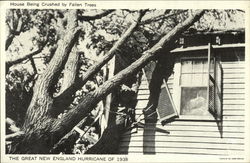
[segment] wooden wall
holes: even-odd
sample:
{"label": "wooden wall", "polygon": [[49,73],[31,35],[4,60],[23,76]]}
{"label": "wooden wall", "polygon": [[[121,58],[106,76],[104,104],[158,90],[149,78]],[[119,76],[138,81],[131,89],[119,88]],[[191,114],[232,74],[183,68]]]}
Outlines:
{"label": "wooden wall", "polygon": [[[159,122],[156,124],[150,123],[146,124],[144,128],[139,128],[136,133],[136,129],[125,133],[122,137],[120,148],[120,153],[123,154],[132,153],[155,154],[161,153],[164,154],[184,154],[207,155],[240,155],[244,154],[244,127],[245,101],[245,68],[244,55],[237,58],[227,56],[222,58],[223,78],[223,137],[222,139],[216,123],[213,121],[194,121],[176,120],[163,126]],[[136,110],[137,117],[142,113],[142,109],[146,107],[149,95],[148,83],[144,75],[144,77],[139,92]],[[168,85],[170,89],[170,93],[173,93],[173,76],[171,76],[168,81]]]}

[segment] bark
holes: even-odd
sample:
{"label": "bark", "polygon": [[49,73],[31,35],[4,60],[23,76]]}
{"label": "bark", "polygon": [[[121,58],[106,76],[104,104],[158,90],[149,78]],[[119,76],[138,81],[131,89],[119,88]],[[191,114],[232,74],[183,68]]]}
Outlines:
{"label": "bark", "polygon": [[199,9],[195,14],[182,23],[178,25],[171,31],[167,34],[154,46],[149,50],[144,53],[141,58],[140,58],[125,69],[120,72],[112,78],[110,79],[97,89],[93,92],[87,94],[82,102],[73,109],[68,112],[63,118],[54,122],[51,129],[51,133],[58,135],[64,135],[72,129],[82,118],[87,116],[88,114],[97,103],[107,95],[116,87],[126,80],[130,76],[131,76],[137,72],[141,69],[151,60],[161,52],[161,50],[170,51],[172,43],[179,37],[181,33],[189,27],[203,15],[204,11]]}
{"label": "bark", "polygon": [[68,59],[65,65],[63,76],[63,80],[60,90],[59,94],[69,87],[71,85],[74,83],[77,73],[76,72],[78,71],[76,71],[78,67],[79,57],[79,53],[78,55],[76,45],[72,50],[71,54],[70,54]]}
{"label": "bark", "polygon": [[[79,137],[79,135],[84,134],[88,131],[88,129],[94,125],[103,113],[103,102],[99,102],[98,106],[96,109],[99,111],[96,114],[95,118],[94,118],[90,116],[86,117],[79,122],[76,126],[76,127],[81,129],[82,128],[87,125],[90,127],[85,130],[84,128],[84,131],[85,132],[81,133],[77,132],[78,131],[74,128],[62,138],[58,141],[50,151],[50,153],[56,154],[62,152],[71,153],[74,144]],[[86,134],[85,136],[87,136]]]}
{"label": "bark", "polygon": [[[172,74],[174,66],[174,57],[172,53],[167,52],[167,55],[161,54],[157,60],[157,63],[152,63],[156,65],[151,67],[153,67],[154,68],[149,71],[145,70],[145,72],[149,82],[149,88],[150,94],[148,103],[146,108],[144,108],[144,116],[147,117],[154,112],[155,112],[158,105],[158,101],[160,93],[163,80],[164,79],[167,81],[170,75]],[[156,114],[153,115],[155,116],[150,116],[150,118],[148,118],[148,121],[151,122],[150,120],[155,121],[153,120],[157,120]],[[148,106],[151,106],[150,109],[146,109],[150,107]]]}
{"label": "bark", "polygon": [[125,120],[123,116],[117,115],[115,123],[113,123],[107,127],[104,131],[102,135],[96,144],[86,151],[85,154],[116,154],[118,150],[120,139],[121,134],[125,129]]}
{"label": "bark", "polygon": [[[72,50],[66,63],[64,68],[63,79],[62,84],[60,90],[58,94],[60,94],[63,92],[75,83],[78,82],[75,80],[79,80],[78,77],[78,71],[80,64],[79,60],[80,56],[77,50],[76,45]],[[65,110],[72,102],[74,100],[74,96],[70,93],[67,94],[61,98],[57,98],[54,100],[53,107],[52,116],[55,117]]]}
{"label": "bark", "polygon": [[53,121],[53,117],[51,117],[51,113],[53,100],[53,93],[52,91],[54,86],[57,81],[63,67],[68,58],[70,52],[72,48],[78,39],[80,29],[76,27],[78,26],[76,17],[77,15],[76,10],[70,10],[69,13],[67,31],[63,39],[59,40],[58,47],[45,72],[38,78],[33,90],[34,93],[30,104],[27,111],[25,120],[24,124],[22,128],[25,133],[25,137],[19,142],[15,144],[13,149],[10,153],[47,153],[51,146],[51,140],[53,137],[48,138],[49,131],[50,129],[50,125]]}
{"label": "bark", "polygon": [[57,81],[63,67],[68,58],[69,54],[70,53],[72,48],[78,39],[79,34],[80,30],[77,27],[76,11],[72,10],[68,20],[70,25],[68,25],[66,34],[62,40],[59,40],[58,47],[45,72],[40,76],[39,77],[34,87],[34,94],[32,98],[31,103],[27,111],[26,116],[26,120],[23,127],[26,128],[32,124],[36,124],[38,119],[47,117],[47,118],[51,116],[50,111],[53,101],[52,94],[53,96],[53,87]]}
{"label": "bark", "polygon": [[[58,141],[50,151],[50,153],[55,154],[57,154],[61,152],[69,153],[71,153],[67,151],[71,151],[72,148],[74,144],[79,137],[79,133],[77,132],[73,129],[68,133],[64,136],[64,137],[59,140],[61,141]],[[84,119],[79,122],[76,126],[80,128],[81,128],[87,124],[91,123],[88,117],[85,117]]]}
{"label": "bark", "polygon": [[83,21],[88,21],[93,20],[100,19],[105,16],[106,16],[115,11],[116,10],[107,10],[105,11],[104,11],[100,13],[93,15],[88,15],[90,16],[86,15],[78,15],[78,20]]}
{"label": "bark", "polygon": [[115,53],[117,51],[136,29],[141,19],[144,15],[147,12],[145,11],[140,11],[140,13],[136,21],[132,23],[128,30],[123,34],[123,35],[115,44],[109,51],[101,60],[91,67],[88,70],[83,77],[82,76],[81,82],[76,82],[58,96],[56,100],[61,101],[63,101],[60,99],[66,99],[73,94],[76,90],[81,88],[91,77],[95,74],[110,60],[111,60]]}

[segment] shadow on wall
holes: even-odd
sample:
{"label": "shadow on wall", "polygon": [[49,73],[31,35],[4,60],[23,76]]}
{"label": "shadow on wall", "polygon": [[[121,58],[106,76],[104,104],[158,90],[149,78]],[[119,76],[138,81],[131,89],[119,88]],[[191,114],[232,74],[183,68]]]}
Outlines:
{"label": "shadow on wall", "polygon": [[[157,118],[157,114],[155,114],[151,112],[144,112],[144,117],[146,117],[144,126],[143,135],[143,154],[155,154],[155,138],[156,130]],[[152,109],[155,110],[155,109],[156,108]]]}
{"label": "shadow on wall", "polygon": [[[166,83],[167,81],[169,76],[172,74],[174,65],[174,57],[171,53],[161,52],[161,54],[159,57],[157,62],[152,62],[150,63],[144,68],[147,79],[149,83],[149,87],[150,95],[149,100],[147,106],[144,110],[145,124],[143,132],[143,154],[154,154],[156,153],[155,148],[155,140],[156,132],[160,132],[169,133],[168,131],[162,131],[162,129],[157,128],[157,115],[156,110],[158,106],[158,102],[161,90],[161,87],[163,83],[163,79],[166,79]],[[149,106],[153,106],[151,108],[147,110]]]}

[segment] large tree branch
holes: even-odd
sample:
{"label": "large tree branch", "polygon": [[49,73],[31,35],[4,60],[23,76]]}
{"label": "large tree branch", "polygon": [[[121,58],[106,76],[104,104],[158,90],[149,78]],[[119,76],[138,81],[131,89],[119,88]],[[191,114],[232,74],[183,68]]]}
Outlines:
{"label": "large tree branch", "polygon": [[[77,139],[78,139],[79,135],[79,133],[74,130],[74,127],[73,129],[57,142],[51,150],[50,153],[58,154],[59,153],[64,149],[66,148],[70,148],[67,146],[74,144]],[[87,124],[85,123],[89,123],[88,121],[88,117],[86,117],[80,121],[76,126],[76,127],[81,128]]]}
{"label": "large tree branch", "polygon": [[[97,143],[96,143],[84,153],[87,154],[110,154],[117,153],[119,145],[121,133],[122,133],[125,131],[126,127],[125,120],[126,122],[126,117],[123,116],[118,114],[111,114],[109,118],[108,125],[108,126],[104,131]],[[133,84],[132,85],[130,90],[134,92],[135,94],[136,95],[132,95],[136,97],[138,93],[138,91],[141,81],[142,73],[139,72],[136,77],[137,79],[135,83]],[[129,106],[134,109],[135,109],[136,103],[133,102],[133,97],[127,97],[129,98],[131,103],[133,103],[133,104]],[[116,111],[117,107],[116,109],[117,106],[112,105],[111,111]],[[111,143],[106,143],[108,142],[113,142]]]}
{"label": "large tree branch", "polygon": [[87,116],[89,112],[93,109],[96,104],[107,95],[116,87],[125,81],[130,76],[136,73],[161,52],[161,50],[170,51],[173,47],[171,46],[174,42],[181,34],[182,32],[186,30],[197,21],[198,21],[203,14],[204,14],[204,10],[197,10],[193,17],[192,15],[182,23],[179,24],[172,30],[164,36],[163,36],[159,42],[150,49],[145,52],[140,58],[129,66],[107,81],[101,86],[93,92],[86,95],[82,102],[73,109],[68,112],[62,119],[55,120],[52,125],[51,131],[53,134],[62,135],[62,136],[71,130],[82,118]]}
{"label": "large tree branch", "polygon": [[77,130],[75,129],[80,128],[84,128],[84,126],[89,125],[89,126],[86,130],[85,128],[83,133],[80,133],[80,136],[82,136],[87,133],[88,129],[89,131],[90,127],[92,127],[94,123],[96,123],[99,118],[100,118],[103,113],[104,110],[103,106],[103,102],[101,101],[96,108],[98,112],[95,114],[95,118],[90,118],[90,116],[88,116],[81,120],[73,129],[57,142],[54,146],[50,151],[50,153],[59,153],[63,150],[65,149],[69,149],[70,143],[71,145],[78,139],[79,133],[80,132],[76,132]]}
{"label": "large tree branch", "polygon": [[115,11],[116,10],[108,10],[104,11],[100,13],[93,15],[78,15],[78,20],[83,21],[88,21],[97,19],[101,19],[102,17],[106,16]]}
{"label": "large tree branch", "polygon": [[63,92],[70,86],[74,83],[77,73],[77,68],[79,68],[79,59],[80,57],[78,52],[77,51],[76,45],[72,50],[65,65],[64,69],[63,80],[59,94],[61,94]]}
{"label": "large tree branch", "polygon": [[68,20],[67,31],[64,36],[58,43],[58,47],[47,68],[42,75],[40,75],[34,87],[34,93],[32,98],[31,103],[27,111],[25,121],[23,128],[29,128],[32,124],[36,124],[38,119],[49,117],[51,117],[50,112],[52,108],[51,106],[53,102],[53,88],[55,84],[58,80],[58,78],[64,66],[73,47],[77,41],[79,36],[80,30],[80,28],[78,28],[77,15],[77,11],[75,10],[69,10]]}
{"label": "large tree branch", "polygon": [[[74,48],[73,46],[72,52],[71,52],[65,65],[63,74],[63,78],[60,90],[58,94],[60,94],[66,90],[75,83],[77,83],[79,79],[78,78],[78,72],[80,65],[79,59],[80,57],[79,53],[77,51],[76,45]],[[52,112],[54,118],[70,105],[74,99],[74,97],[72,93],[67,93],[65,97],[64,95],[64,98],[61,98],[54,101],[53,106],[53,110]]]}
{"label": "large tree branch", "polygon": [[55,100],[55,102],[58,101],[63,101],[63,99],[67,99],[70,96],[78,89],[79,89],[95,74],[110,60],[114,56],[116,51],[117,51],[136,29],[141,19],[144,15],[146,12],[146,10],[141,10],[143,11],[140,11],[139,15],[136,21],[131,24],[131,25],[128,29],[123,35],[115,44],[109,51],[101,60],[91,67],[88,70],[84,75],[81,80],[80,82],[76,82],[73,84],[67,89],[62,92]]}

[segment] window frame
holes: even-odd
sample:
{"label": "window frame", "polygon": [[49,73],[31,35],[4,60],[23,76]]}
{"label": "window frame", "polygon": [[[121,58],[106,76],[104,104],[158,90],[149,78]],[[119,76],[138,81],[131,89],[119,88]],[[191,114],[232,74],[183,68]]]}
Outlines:
{"label": "window frame", "polygon": [[[191,56],[193,57],[181,57],[180,60],[180,67],[179,82],[178,84],[180,88],[179,95],[179,107],[178,109],[179,119],[196,120],[214,120],[213,116],[211,114],[209,115],[182,115],[181,112],[181,103],[182,89],[184,88],[188,88],[203,87],[205,88],[206,86],[206,92],[208,88],[206,84],[204,85],[182,85],[181,83],[182,67],[182,61],[185,60],[193,61],[196,60],[208,60],[208,57],[204,56],[195,57]],[[208,105],[208,98],[207,96],[206,105],[207,107]],[[210,63],[206,62],[207,65]],[[208,73],[207,71],[207,73],[206,76]],[[192,74],[194,74],[193,72]],[[206,80],[208,80],[207,78]]]}
{"label": "window frame", "polygon": [[[173,84],[173,94],[172,94],[174,102],[176,106],[176,107],[179,117],[175,119],[177,120],[187,120],[206,121],[217,121],[211,113],[209,114],[211,115],[181,115],[181,92],[183,87],[206,87],[207,89],[207,110],[208,108],[208,103],[209,99],[208,94],[208,87],[210,71],[211,70],[209,64],[208,58],[212,59],[211,58],[210,54],[213,47],[209,44],[208,44],[207,48],[196,51],[197,53],[198,51],[198,55],[192,56],[192,52],[189,53],[189,51],[182,51],[185,53],[183,57],[181,53],[179,57],[178,56],[174,69],[174,74],[173,79],[174,77]],[[207,81],[207,85],[199,85],[201,86],[195,85],[189,85],[191,86],[185,85],[184,86],[181,84],[182,66],[182,61],[185,60],[192,60],[190,61],[196,60],[200,60],[198,59],[203,59],[208,61],[206,63],[208,67],[209,71],[207,71],[208,78],[206,79]],[[216,74],[217,68],[216,70],[215,61],[214,63],[213,70],[214,74]],[[222,78],[220,81],[220,85],[222,85]],[[214,55],[213,53],[213,57],[216,57],[215,53]],[[222,112],[222,106],[220,109],[221,109]],[[220,62],[220,58],[218,61]],[[222,98],[221,101],[222,103]]]}

